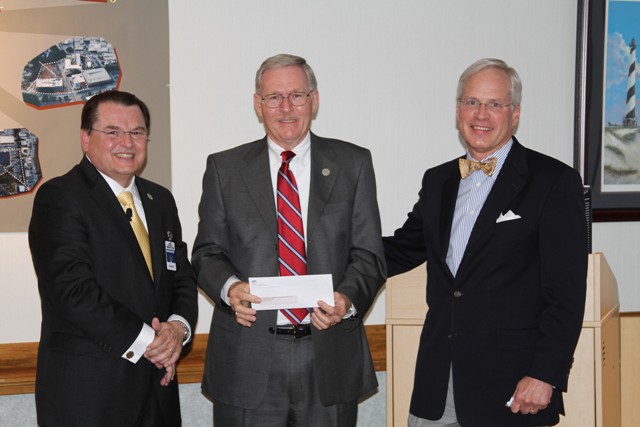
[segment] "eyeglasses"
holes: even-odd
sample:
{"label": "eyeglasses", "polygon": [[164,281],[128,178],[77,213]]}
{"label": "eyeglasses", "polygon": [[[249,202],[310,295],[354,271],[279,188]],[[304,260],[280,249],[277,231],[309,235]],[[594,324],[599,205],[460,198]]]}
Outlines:
{"label": "eyeglasses", "polygon": [[292,92],[286,96],[279,94],[268,94],[261,98],[265,105],[269,108],[277,108],[281,106],[284,99],[287,99],[291,105],[298,107],[305,105],[309,96],[314,92],[311,89],[308,93],[300,92]]}
{"label": "eyeglasses", "polygon": [[513,103],[501,103],[495,100],[487,102],[481,102],[477,99],[473,98],[471,98],[464,100],[457,100],[463,109],[468,110],[480,110],[481,105],[485,105],[487,111],[492,112],[497,112],[501,110],[506,107],[511,107]]}
{"label": "eyeglasses", "polygon": [[138,130],[126,131],[119,129],[111,129],[106,131],[93,128],[89,130],[99,132],[106,135],[110,139],[114,140],[118,140],[122,138],[127,133],[133,141],[141,141],[145,140],[148,136],[147,130]]}

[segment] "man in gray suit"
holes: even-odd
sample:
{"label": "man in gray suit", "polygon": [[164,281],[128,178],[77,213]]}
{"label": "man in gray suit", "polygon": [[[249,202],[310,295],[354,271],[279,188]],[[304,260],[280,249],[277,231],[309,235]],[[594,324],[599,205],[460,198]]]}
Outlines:
{"label": "man in gray suit", "polygon": [[[256,74],[255,110],[266,130],[266,136],[259,140],[209,156],[203,180],[203,193],[199,209],[200,221],[192,258],[200,286],[215,304],[207,351],[203,389],[214,401],[214,425],[219,426],[356,426],[358,398],[376,388],[377,383],[362,321],[386,277],[374,173],[370,151],[346,142],[319,137],[309,131],[319,105],[319,95],[314,72],[302,57],[283,54],[266,59]],[[282,216],[279,205],[284,197],[278,179],[286,165],[293,175],[286,180],[295,189],[302,226],[295,234],[302,239],[300,248],[294,250],[305,269],[290,274],[332,274],[334,301],[332,305],[324,301],[303,315],[275,310],[257,311],[251,305],[262,302],[259,296],[250,293],[248,278],[287,275],[282,266],[290,255],[281,243],[288,238],[280,229]]]}

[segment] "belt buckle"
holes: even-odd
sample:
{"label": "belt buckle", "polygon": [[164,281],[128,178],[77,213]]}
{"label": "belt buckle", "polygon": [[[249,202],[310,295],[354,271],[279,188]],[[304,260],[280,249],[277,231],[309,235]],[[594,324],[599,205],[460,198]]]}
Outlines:
{"label": "belt buckle", "polygon": [[297,339],[302,338],[310,334],[310,326],[308,325],[304,325],[300,324],[300,325],[293,326],[292,335],[293,339]]}

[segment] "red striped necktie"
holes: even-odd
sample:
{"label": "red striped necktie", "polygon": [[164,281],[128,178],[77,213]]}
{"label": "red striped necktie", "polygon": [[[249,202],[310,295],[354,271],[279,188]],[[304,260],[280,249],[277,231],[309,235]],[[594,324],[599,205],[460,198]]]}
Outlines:
{"label": "red striped necktie", "polygon": [[[295,178],[288,165],[295,155],[292,151],[283,151],[282,156],[282,163],[278,173],[277,182],[278,242],[279,276],[294,276],[307,274],[307,266],[303,226],[299,195]],[[280,310],[294,325],[300,324],[310,311],[305,308]]]}

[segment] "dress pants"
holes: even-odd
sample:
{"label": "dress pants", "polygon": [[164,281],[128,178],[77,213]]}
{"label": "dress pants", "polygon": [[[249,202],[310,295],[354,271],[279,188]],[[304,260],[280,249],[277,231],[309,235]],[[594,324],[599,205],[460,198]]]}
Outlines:
{"label": "dress pants", "polygon": [[277,335],[272,367],[264,398],[257,408],[250,410],[226,405],[214,400],[214,427],[355,427],[357,418],[357,401],[328,406],[322,405],[315,379],[314,356],[312,336],[294,339],[291,335]]}
{"label": "dress pants", "polygon": [[[465,427],[458,423],[456,415],[453,391],[453,384],[452,379],[453,375],[450,369],[449,383],[448,386],[447,395],[444,413],[441,419],[434,421],[417,417],[409,413],[407,427]],[[549,427],[547,426],[539,426],[542,427]]]}

